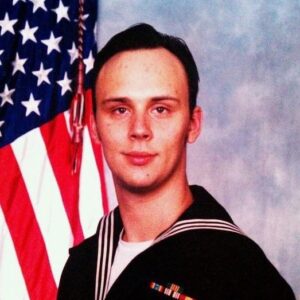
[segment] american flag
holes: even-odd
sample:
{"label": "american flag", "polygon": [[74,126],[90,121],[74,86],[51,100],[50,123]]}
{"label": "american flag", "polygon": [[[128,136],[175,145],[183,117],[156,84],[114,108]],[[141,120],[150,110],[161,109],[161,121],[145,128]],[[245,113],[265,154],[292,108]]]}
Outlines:
{"label": "american flag", "polygon": [[[110,209],[106,193],[107,181],[106,172],[108,172],[102,157],[101,147],[92,136],[91,126],[93,120],[91,102],[90,80],[94,54],[96,50],[95,33],[97,13],[97,0],[85,0],[82,13],[78,14],[80,1],[72,0],[0,0],[0,238],[0,300],[41,299],[55,299],[62,269],[68,256],[68,249],[94,233],[100,217]],[[76,157],[81,159],[81,166],[74,172],[75,147],[72,141],[72,122],[70,123],[70,108],[78,86],[78,70],[79,60],[84,62],[84,126],[82,144],[78,144]],[[83,20],[83,52],[79,51],[79,20]]]}

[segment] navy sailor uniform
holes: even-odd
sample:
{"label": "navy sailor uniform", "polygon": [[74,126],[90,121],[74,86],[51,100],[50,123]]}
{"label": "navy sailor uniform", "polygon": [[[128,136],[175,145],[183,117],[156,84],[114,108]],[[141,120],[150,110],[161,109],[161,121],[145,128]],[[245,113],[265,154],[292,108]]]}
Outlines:
{"label": "navy sailor uniform", "polygon": [[154,244],[133,259],[116,280],[109,291],[107,289],[110,271],[120,234],[123,227],[118,207],[100,220],[96,234],[70,250],[70,256],[64,268],[60,282],[58,293],[58,300],[81,299],[87,300],[152,299],[219,300],[226,299],[230,300],[257,299],[296,299],[290,287],[266,257],[257,244],[250,239],[235,225],[227,212],[204,188],[197,186],[191,186],[194,202],[171,227],[159,235],[155,240]]}

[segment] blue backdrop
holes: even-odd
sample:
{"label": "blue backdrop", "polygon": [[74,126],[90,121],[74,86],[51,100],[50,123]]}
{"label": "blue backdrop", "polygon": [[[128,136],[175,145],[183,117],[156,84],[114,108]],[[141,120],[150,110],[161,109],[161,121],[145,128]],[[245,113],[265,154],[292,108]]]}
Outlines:
{"label": "blue backdrop", "polygon": [[202,134],[197,143],[189,147],[189,162],[188,171],[190,182],[204,185],[229,211],[238,225],[261,246],[269,258],[291,285],[300,300],[300,260],[299,256],[300,242],[300,150],[300,111],[299,106],[300,82],[300,2],[295,0],[275,1],[252,0],[212,1],[139,0],[127,1],[100,1],[98,20],[98,39],[100,48],[114,34],[133,24],[140,22],[148,22],[161,31],[184,38],[194,55],[198,65],[201,77],[200,91],[198,101],[204,112],[204,124]]}

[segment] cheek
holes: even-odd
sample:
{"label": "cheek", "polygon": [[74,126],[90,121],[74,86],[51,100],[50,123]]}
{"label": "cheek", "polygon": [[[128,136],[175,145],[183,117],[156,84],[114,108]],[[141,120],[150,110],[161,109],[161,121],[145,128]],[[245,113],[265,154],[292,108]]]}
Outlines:
{"label": "cheek", "polygon": [[187,137],[187,131],[183,130],[179,130],[175,128],[170,128],[167,130],[165,130],[163,135],[157,142],[157,143],[162,151],[163,150],[164,155],[167,162],[176,161],[180,160],[184,152],[186,147]]}
{"label": "cheek", "polygon": [[98,126],[98,132],[102,145],[104,149],[108,149],[115,150],[118,146],[118,145],[122,140],[123,133],[124,129],[124,127],[123,126],[123,131],[121,126],[117,126],[114,124],[110,122],[99,122]]}
{"label": "cheek", "polygon": [[180,120],[177,122],[167,123],[162,127],[160,127],[157,131],[157,133],[160,137],[160,139],[165,140],[165,143],[171,145],[175,145],[179,146],[179,144],[186,143],[188,135],[188,124],[184,123]]}

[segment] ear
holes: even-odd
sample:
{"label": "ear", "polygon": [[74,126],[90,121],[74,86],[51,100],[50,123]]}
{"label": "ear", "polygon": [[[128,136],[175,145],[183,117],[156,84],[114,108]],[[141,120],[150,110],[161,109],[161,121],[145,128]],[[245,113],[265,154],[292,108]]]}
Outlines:
{"label": "ear", "polygon": [[97,129],[97,127],[94,114],[91,114],[89,119],[91,131],[91,136],[94,141],[98,144],[102,143],[101,142]]}
{"label": "ear", "polygon": [[201,131],[202,119],[202,111],[200,107],[198,106],[196,106],[193,111],[191,116],[190,121],[188,135],[187,142],[190,143],[194,143],[199,135]]}

